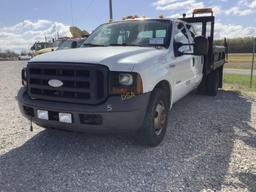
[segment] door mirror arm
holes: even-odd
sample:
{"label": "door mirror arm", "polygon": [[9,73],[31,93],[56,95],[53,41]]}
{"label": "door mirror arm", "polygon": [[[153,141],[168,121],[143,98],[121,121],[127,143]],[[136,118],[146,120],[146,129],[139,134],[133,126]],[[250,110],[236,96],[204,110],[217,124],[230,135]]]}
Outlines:
{"label": "door mirror arm", "polygon": [[175,42],[174,45],[174,53],[175,57],[178,57],[184,55],[184,53],[180,51],[179,52],[179,47],[180,49],[183,45],[184,46],[186,45],[180,42]]}

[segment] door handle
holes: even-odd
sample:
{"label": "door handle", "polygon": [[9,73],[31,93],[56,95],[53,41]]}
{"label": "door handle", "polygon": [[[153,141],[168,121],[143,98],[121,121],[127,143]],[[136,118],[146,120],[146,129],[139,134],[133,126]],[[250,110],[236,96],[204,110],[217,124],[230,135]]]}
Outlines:
{"label": "door handle", "polygon": [[174,68],[176,65],[175,64],[171,64],[170,63],[169,68]]}
{"label": "door handle", "polygon": [[194,68],[195,64],[195,58],[192,59],[193,64],[192,64]]}

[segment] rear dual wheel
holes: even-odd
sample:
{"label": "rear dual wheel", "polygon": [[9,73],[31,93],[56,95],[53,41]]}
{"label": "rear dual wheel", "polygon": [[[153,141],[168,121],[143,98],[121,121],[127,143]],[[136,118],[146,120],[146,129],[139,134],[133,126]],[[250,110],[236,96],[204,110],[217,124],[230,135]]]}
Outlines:
{"label": "rear dual wheel", "polygon": [[219,70],[214,70],[216,71],[211,72],[207,78],[207,92],[209,96],[216,96],[218,91],[220,78],[220,74]]}
{"label": "rear dual wheel", "polygon": [[200,94],[212,96],[216,96],[218,91],[219,86],[221,78],[221,76],[220,69],[216,69],[218,70],[213,71],[205,77],[203,78],[202,82],[199,86],[197,90],[198,93]]}

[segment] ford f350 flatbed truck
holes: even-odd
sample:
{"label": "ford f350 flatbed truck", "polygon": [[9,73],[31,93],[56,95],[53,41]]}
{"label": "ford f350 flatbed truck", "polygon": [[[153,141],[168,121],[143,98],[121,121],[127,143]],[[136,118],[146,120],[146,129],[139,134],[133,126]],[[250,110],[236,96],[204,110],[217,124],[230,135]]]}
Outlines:
{"label": "ford f350 flatbed truck", "polygon": [[218,88],[222,86],[222,77],[225,54],[224,47],[213,47],[214,16],[195,16],[196,14],[208,12],[206,9],[194,10],[193,17],[185,17],[178,19],[170,19],[160,18],[156,19],[136,18],[127,18],[121,21],[101,25],[90,35],[81,48],[70,50],[63,50],[38,56],[29,61],[26,68],[22,69],[22,81],[23,85],[18,94],[19,107],[24,116],[42,127],[72,130],[102,132],[106,130],[119,131],[136,131],[144,143],[150,146],[156,146],[163,140],[167,126],[169,109],[179,100],[197,87],[198,92],[209,95],[216,95]]}

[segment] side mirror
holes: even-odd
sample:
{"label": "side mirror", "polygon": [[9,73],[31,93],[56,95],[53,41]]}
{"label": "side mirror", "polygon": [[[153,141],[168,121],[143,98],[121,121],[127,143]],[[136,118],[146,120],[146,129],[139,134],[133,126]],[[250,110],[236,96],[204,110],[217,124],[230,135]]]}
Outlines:
{"label": "side mirror", "polygon": [[[174,51],[175,57],[178,57],[184,55],[194,55],[199,56],[206,55],[208,52],[209,48],[209,44],[208,39],[202,36],[198,36],[194,38],[194,43],[192,44],[184,44],[180,42],[175,42],[174,45]],[[183,52],[179,51],[180,48],[184,46],[193,46],[193,53],[191,52]]]}
{"label": "side mirror", "polygon": [[198,55],[198,56],[202,55],[206,55],[208,52],[209,48],[209,44],[208,39],[202,36],[198,36],[194,38],[194,51],[193,55]]}

